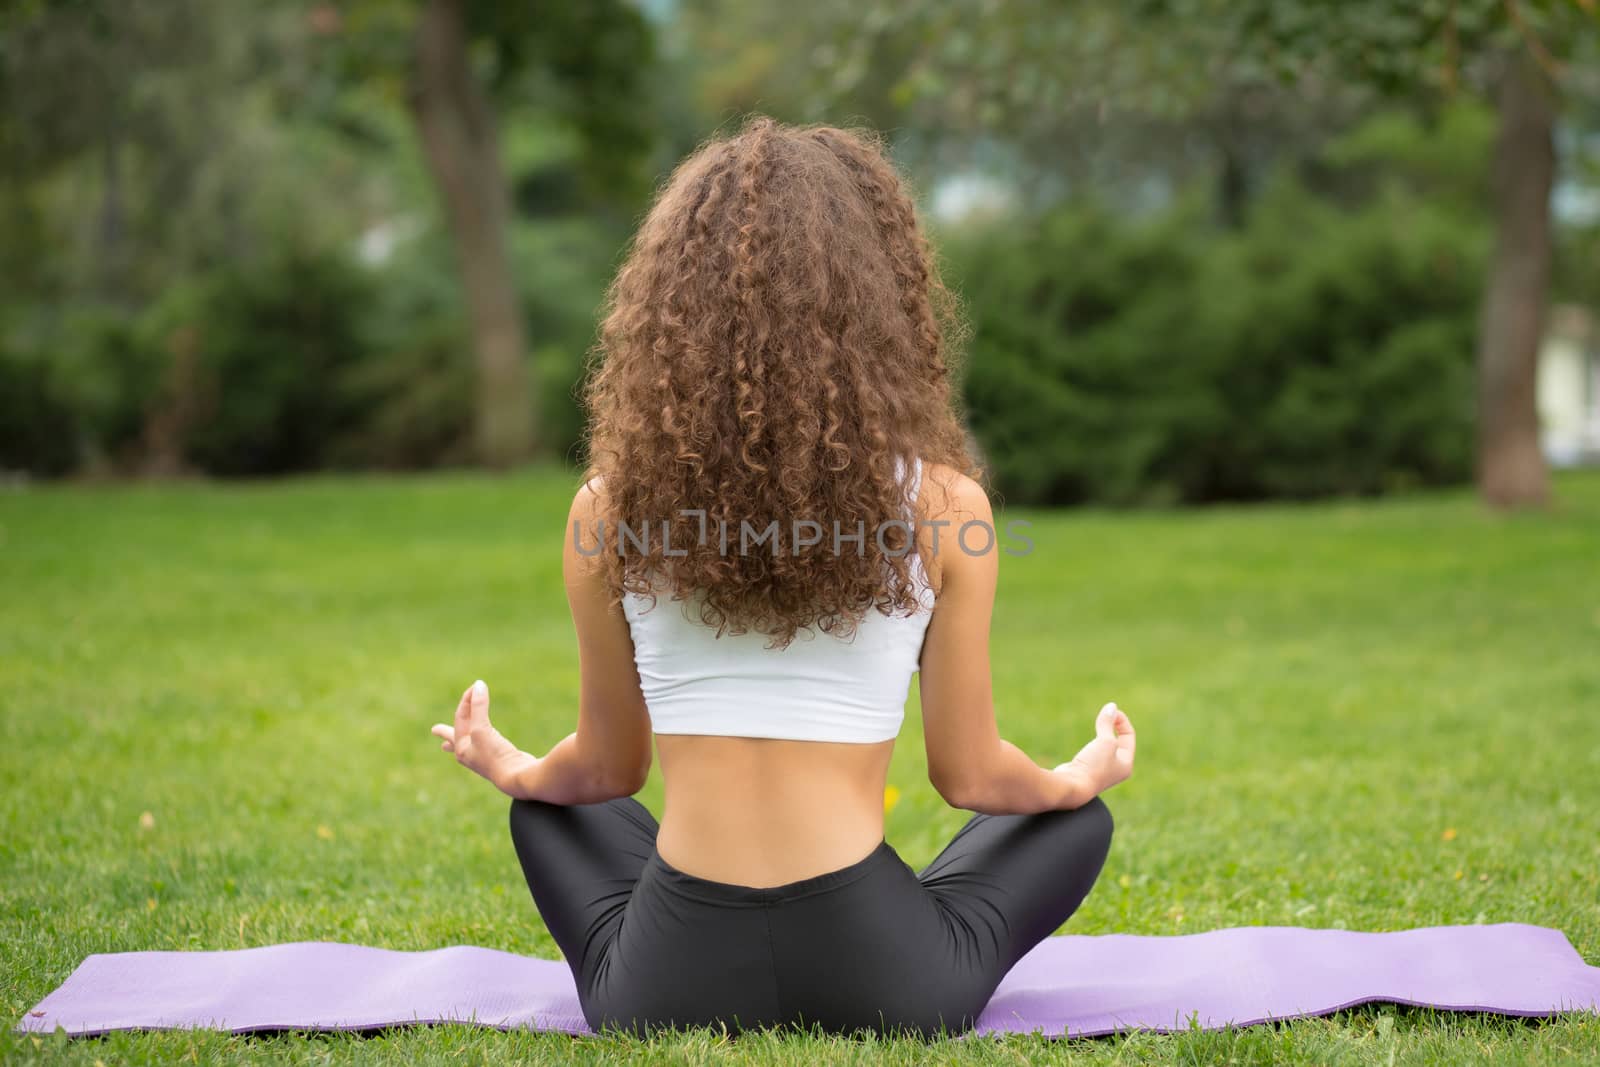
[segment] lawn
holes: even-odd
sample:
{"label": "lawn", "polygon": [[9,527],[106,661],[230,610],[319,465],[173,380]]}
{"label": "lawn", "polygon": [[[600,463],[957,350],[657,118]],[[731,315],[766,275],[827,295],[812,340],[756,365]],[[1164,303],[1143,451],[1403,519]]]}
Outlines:
{"label": "lawn", "polygon": [[[345,940],[406,950],[470,943],[553,958],[506,834],[506,801],[441,754],[427,730],[477,676],[492,684],[497,724],[523,747],[541,750],[570,729],[579,685],[558,563],[571,475],[546,471],[513,477],[321,478],[269,484],[0,490],[0,724],[4,728],[0,994],[8,1027],[93,951],[238,948],[292,940]],[[1108,794],[1118,831],[1102,880],[1063,932],[1179,934],[1254,923],[1374,930],[1509,920],[1561,928],[1590,963],[1600,963],[1600,475],[1563,477],[1553,513],[1509,518],[1486,515],[1464,491],[1364,502],[1153,513],[1030,513],[1033,554],[1005,560],[993,636],[995,688],[1002,731],[1047,764],[1069,757],[1090,735],[1095,709],[1115,698],[1140,728],[1139,773]],[[1600,1017],[1531,1022],[1372,1006],[1326,1018],[1232,1031],[1053,1042],[1019,1038],[934,1045],[699,1033],[644,1043],[443,1027],[358,1036],[125,1034],[94,1040],[0,1036],[0,1061],[361,1060],[412,1062],[685,1060],[953,1062],[1528,1063],[1600,1060]],[[914,706],[894,764],[889,840],[916,867],[963,821],[927,785]],[[659,814],[660,782],[654,775],[642,798]]]}

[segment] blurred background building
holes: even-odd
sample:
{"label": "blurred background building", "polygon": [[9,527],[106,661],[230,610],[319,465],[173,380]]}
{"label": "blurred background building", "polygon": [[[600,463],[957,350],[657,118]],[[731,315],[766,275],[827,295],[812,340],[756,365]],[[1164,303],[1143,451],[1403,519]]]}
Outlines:
{"label": "blurred background building", "polygon": [[1600,337],[1593,312],[1579,305],[1565,305],[1552,308],[1540,356],[1539,395],[1543,447],[1550,462],[1561,467],[1600,463]]}

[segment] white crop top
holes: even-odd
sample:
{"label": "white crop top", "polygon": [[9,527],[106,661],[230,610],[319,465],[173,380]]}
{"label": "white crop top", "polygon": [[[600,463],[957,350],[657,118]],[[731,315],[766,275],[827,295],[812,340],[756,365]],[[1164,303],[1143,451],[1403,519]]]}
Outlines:
{"label": "white crop top", "polygon": [[[848,640],[815,630],[802,630],[785,649],[767,649],[767,636],[755,632],[717,637],[715,629],[685,615],[684,604],[663,594],[653,603],[643,594],[628,593],[622,598],[643,693],[655,733],[734,736],[869,744],[895,738],[900,730],[912,675],[916,671],[934,600],[920,557],[914,552],[910,571],[921,607],[909,615],[889,616],[870,608]],[[908,496],[914,502],[920,487],[921,460],[914,464]]]}

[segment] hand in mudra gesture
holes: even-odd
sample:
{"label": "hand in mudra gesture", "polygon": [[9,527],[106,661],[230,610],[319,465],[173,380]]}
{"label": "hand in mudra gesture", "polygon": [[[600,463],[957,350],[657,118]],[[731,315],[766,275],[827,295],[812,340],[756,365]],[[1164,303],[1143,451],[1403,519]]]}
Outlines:
{"label": "hand in mudra gesture", "polygon": [[1096,736],[1071,761],[1059,765],[1055,770],[1078,774],[1093,787],[1096,795],[1127,779],[1132,774],[1135,751],[1135,731],[1128,716],[1112,702],[1103,706],[1095,720]]}
{"label": "hand in mudra gesture", "polygon": [[453,725],[439,723],[432,726],[431,733],[441,739],[441,750],[454,754],[457,762],[498,786],[520,765],[534,758],[520,750],[500,733],[489,721],[489,696],[486,684],[480,679],[464,692],[456,709]]}

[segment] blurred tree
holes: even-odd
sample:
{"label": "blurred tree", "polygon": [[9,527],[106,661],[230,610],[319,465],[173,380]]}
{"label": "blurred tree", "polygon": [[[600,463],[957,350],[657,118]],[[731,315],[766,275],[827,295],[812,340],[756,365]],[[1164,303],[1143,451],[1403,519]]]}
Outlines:
{"label": "blurred tree", "polygon": [[863,122],[892,133],[902,163],[939,175],[968,170],[1000,172],[1028,209],[1048,209],[1069,192],[1091,186],[1112,191],[1130,207],[1168,198],[1192,176],[1215,176],[1216,212],[1228,225],[1240,225],[1245,204],[1275,160],[1310,154],[1327,135],[1347,122],[1359,97],[1334,81],[1310,91],[1289,92],[1263,68],[1227,62],[1151,21],[1130,18],[1125,4],[1094,0],[1065,5],[1058,0],[941,0],[919,4],[817,0],[801,9],[776,3],[688,0],[679,21],[702,59],[701,101],[713,114],[758,109],[796,119]]}
{"label": "blurred tree", "polygon": [[649,111],[642,99],[643,77],[653,56],[653,37],[641,13],[625,0],[608,0],[538,9],[479,0],[352,0],[348,4],[314,3],[310,18],[341,45],[349,75],[404,84],[404,93],[439,198],[460,269],[476,363],[474,433],[479,460],[496,467],[514,464],[549,444],[536,422],[537,405],[531,383],[526,319],[507,247],[512,205],[495,106],[497,101],[529,95],[569,118],[585,143],[583,177],[599,195],[628,196],[642,183],[642,161],[651,142]]}
{"label": "blurred tree", "polygon": [[[167,474],[184,468],[183,431],[171,413],[196,410],[183,396],[186,346],[176,338],[130,344],[129,321],[150,305],[224,266],[252,261],[266,246],[330,248],[352,239],[360,224],[362,191],[359,185],[338,205],[322,194],[321,173],[350,161],[343,144],[282,120],[282,104],[297,71],[303,32],[298,11],[235,0],[173,0],[159,4],[120,3],[115,0],[33,1],[0,6],[0,264],[7,284],[0,292],[0,358],[15,358],[73,419],[60,427],[61,449],[72,461],[42,465],[51,470],[123,465],[101,451],[108,442],[96,428],[115,423],[117,443],[140,438],[144,445],[126,465]],[[140,411],[138,402],[159,395],[171,400]],[[147,358],[147,347],[167,351],[167,359]]]}
{"label": "blurred tree", "polygon": [[[1478,479],[1482,495],[1492,506],[1538,505],[1549,493],[1536,411],[1537,356],[1551,268],[1550,192],[1555,168],[1553,133],[1561,90],[1596,94],[1598,0],[1364,0],[1335,4],[1310,0],[1084,0],[1070,4],[1055,0],[942,0],[914,5],[821,0],[792,15],[788,7],[699,0],[686,8],[719,59],[709,85],[734,107],[752,104],[779,84],[806,87],[777,90],[781,103],[817,115],[847,103],[873,122],[970,142],[1046,164],[1034,177],[1047,204],[1085,172],[1136,201],[1152,168],[1181,177],[1199,156],[1214,163],[1221,217],[1236,225],[1253,186],[1287,144],[1316,142],[1354,90],[1424,99],[1466,87],[1494,101],[1500,116],[1492,200],[1498,235],[1480,318]],[[746,27],[744,32],[719,32],[728,18]],[[747,44],[750,29],[767,34]]]}
{"label": "blurred tree", "polygon": [[507,466],[531,455],[535,443],[534,407],[527,377],[524,323],[506,249],[506,233],[510,207],[495,118],[470,65],[465,0],[425,0],[415,31],[415,63],[409,100],[427,162],[438,187],[461,268],[477,362],[475,436],[479,458],[492,466]]}
{"label": "blurred tree", "polygon": [[[1017,504],[1172,504],[1213,500],[1377,493],[1415,486],[1456,484],[1471,477],[1473,376],[1471,341],[1487,228],[1439,193],[1449,182],[1389,180],[1354,208],[1314,193],[1287,167],[1253,199],[1242,227],[1220,228],[1200,195],[1134,218],[1094,197],[1074,198],[1020,226],[969,227],[947,239],[948,266],[973,315],[972,360],[964,383],[972,428],[983,444],[994,486]],[[1482,142],[1481,132],[1458,125],[1446,137]]]}
{"label": "blurred tree", "polygon": [[1549,291],[1553,249],[1550,204],[1556,166],[1555,128],[1562,89],[1593,92],[1600,12],[1594,0],[1436,0],[1411,5],[1375,0],[1336,4],[1284,3],[1279,0],[1152,0],[1147,8],[1189,23],[1201,19],[1226,28],[1242,50],[1272,64],[1286,78],[1326,75],[1358,79],[1390,94],[1472,86],[1496,101],[1500,130],[1494,152],[1493,213],[1497,235],[1478,328],[1478,484],[1483,500],[1495,507],[1541,506],[1548,498],[1548,475],[1539,436],[1536,369]]}
{"label": "blurred tree", "polygon": [[1557,150],[1571,187],[1563,224],[1558,231],[1553,279],[1555,300],[1576,302],[1600,310],[1600,192],[1600,140],[1591,132],[1600,129],[1600,94],[1590,97],[1574,96],[1565,114],[1564,150]]}
{"label": "blurred tree", "polygon": [[[473,0],[464,3],[466,76],[507,128],[499,146],[512,205],[500,218],[503,275],[516,283],[517,328],[534,336],[538,377],[517,389],[485,390],[465,356],[474,351],[470,301],[483,285],[462,285],[458,235],[415,110],[424,9],[416,0],[300,0],[264,5],[244,0],[18,0],[0,4],[0,234],[0,376],[16,394],[47,398],[55,430],[0,439],[0,467],[36,471],[261,472],[329,463],[421,465],[472,460],[471,433],[485,406],[543,420],[538,446],[564,449],[578,433],[572,388],[616,247],[648,190],[660,108],[651,28],[625,0],[542,13],[536,26],[525,11]],[[254,420],[252,433],[218,437],[206,420],[229,417],[196,391],[278,390],[258,410],[300,413],[293,376],[256,363],[292,365],[303,355],[249,342],[250,315],[218,313],[244,305],[229,298],[287,292],[308,306],[353,299],[341,337],[358,364],[328,351],[315,388],[345,391],[335,419],[308,419],[292,429]],[[341,261],[356,264],[378,284],[346,286]],[[284,290],[280,275],[307,263],[326,265]],[[293,317],[292,301],[261,299],[261,315]],[[279,449],[270,441],[292,432],[303,444]],[[284,325],[273,333],[280,346],[299,336]]]}
{"label": "blurred tree", "polygon": [[18,3],[0,9],[0,174],[10,239],[3,245],[8,284],[24,286],[43,303],[68,291],[123,306],[147,298],[178,273],[228,256],[251,229],[242,201],[241,182],[260,161],[261,140],[243,136],[241,118],[259,109],[273,88],[270,79],[256,80],[280,53],[285,22],[281,17],[232,22],[241,12],[240,0],[179,0],[157,5],[80,0],[72,3]]}

